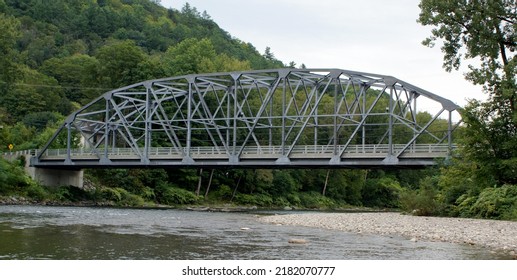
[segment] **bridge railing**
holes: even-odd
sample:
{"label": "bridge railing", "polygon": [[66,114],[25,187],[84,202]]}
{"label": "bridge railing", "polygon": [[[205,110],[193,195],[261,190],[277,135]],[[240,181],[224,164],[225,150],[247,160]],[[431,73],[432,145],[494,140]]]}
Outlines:
{"label": "bridge railing", "polygon": [[4,152],[0,154],[1,157],[5,159],[12,159],[17,158],[20,156],[34,156],[37,154],[37,150],[33,149],[29,150],[25,150],[8,152]]}
{"label": "bridge railing", "polygon": [[[200,146],[196,147],[191,147],[189,152],[185,147],[181,149],[170,147],[153,147],[149,148],[149,158],[180,158],[186,155],[198,157],[206,156],[221,157],[227,157],[232,153],[221,147],[209,147]],[[408,147],[404,152],[408,154],[420,155],[425,154],[434,155],[438,157],[446,156],[454,146],[452,147],[446,144],[415,144]],[[337,151],[343,150],[344,146],[339,145],[335,147],[326,145],[302,145],[293,147],[290,156],[303,155],[321,155],[332,156]],[[385,155],[389,153],[389,145],[385,144],[377,145],[349,145],[344,152],[344,156],[349,155]],[[247,146],[242,151],[242,156],[279,156],[283,154],[288,150],[287,147],[277,146]],[[129,158],[138,157],[144,153],[143,148],[136,153],[134,149],[128,148],[109,148],[107,152],[108,157],[121,158]],[[94,158],[104,154],[104,149],[95,149],[79,148],[70,150],[70,158]],[[47,149],[41,156],[42,159],[65,159],[68,155],[68,149]],[[406,145],[392,145],[392,152],[396,153],[402,150]],[[32,156],[36,154],[35,150],[23,152]]]}

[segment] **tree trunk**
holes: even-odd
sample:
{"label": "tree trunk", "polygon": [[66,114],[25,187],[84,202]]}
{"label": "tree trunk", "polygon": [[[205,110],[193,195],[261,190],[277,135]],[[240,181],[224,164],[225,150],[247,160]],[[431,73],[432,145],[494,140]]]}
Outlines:
{"label": "tree trunk", "polygon": [[324,185],[323,192],[322,190],[322,195],[325,196],[326,192],[326,190],[327,186],[330,173],[330,169],[328,169]]}
{"label": "tree trunk", "polygon": [[212,180],[214,172],[214,169],[212,169],[210,173],[208,185],[205,193],[205,197],[204,195],[205,199],[206,199],[208,195],[210,187],[211,187]]}
{"label": "tree trunk", "polygon": [[201,186],[202,182],[202,174],[203,170],[201,167],[198,173],[198,183],[197,188],[195,193],[197,197],[198,196],[199,196]]}
{"label": "tree trunk", "polygon": [[232,194],[232,196],[230,202],[232,202],[236,194],[236,192],[240,183],[240,182],[242,178],[242,174],[239,178],[237,183]]}

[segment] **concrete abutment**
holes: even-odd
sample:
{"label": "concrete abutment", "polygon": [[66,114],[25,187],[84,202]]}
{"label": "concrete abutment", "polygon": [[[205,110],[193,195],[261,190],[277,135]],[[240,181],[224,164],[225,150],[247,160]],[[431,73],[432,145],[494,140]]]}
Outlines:
{"label": "concrete abutment", "polygon": [[69,185],[74,186],[80,188],[84,188],[84,171],[82,170],[55,169],[30,167],[30,159],[26,159],[25,168],[26,173],[34,180],[38,182],[42,185],[50,187],[69,186]]}

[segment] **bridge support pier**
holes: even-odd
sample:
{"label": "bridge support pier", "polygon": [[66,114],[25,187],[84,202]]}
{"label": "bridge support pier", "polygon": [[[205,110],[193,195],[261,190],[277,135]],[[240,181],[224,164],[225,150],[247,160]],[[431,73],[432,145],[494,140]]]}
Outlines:
{"label": "bridge support pier", "polygon": [[25,167],[26,173],[30,175],[32,179],[36,181],[45,186],[52,187],[67,186],[71,185],[80,188],[84,188],[84,179],[83,181],[84,171],[82,170],[70,170],[54,169],[40,168],[30,167],[27,160],[27,163]]}
{"label": "bridge support pier", "polygon": [[30,167],[28,172],[33,179],[37,181],[42,185],[51,187],[66,186],[71,185],[79,188],[83,188],[84,184],[83,178],[84,170],[66,170],[52,169],[36,168]]}

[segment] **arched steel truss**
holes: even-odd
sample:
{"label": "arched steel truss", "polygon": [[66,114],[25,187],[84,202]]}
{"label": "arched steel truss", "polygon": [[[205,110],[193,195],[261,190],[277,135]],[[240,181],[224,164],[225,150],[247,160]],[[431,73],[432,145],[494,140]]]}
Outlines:
{"label": "arched steel truss", "polygon": [[[459,108],[451,101],[393,77],[338,69],[277,69],[253,71],[189,75],[147,81],[110,91],[85,106],[68,117],[49,142],[32,161],[33,166],[66,166],[73,167],[122,166],[128,167],[149,166],[204,166],[221,167],[232,166],[265,167],[288,166],[362,167],[396,165],[419,166],[433,164],[436,158],[447,156],[452,148],[452,132],[455,128],[452,122],[452,114]],[[418,114],[417,104],[422,101],[437,104],[437,110],[425,118]]]}

